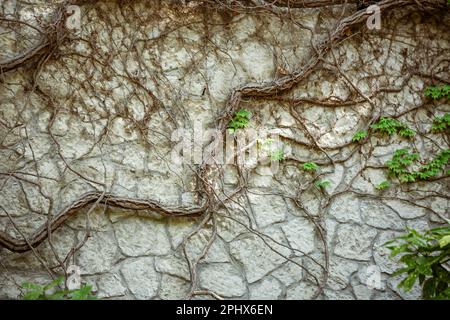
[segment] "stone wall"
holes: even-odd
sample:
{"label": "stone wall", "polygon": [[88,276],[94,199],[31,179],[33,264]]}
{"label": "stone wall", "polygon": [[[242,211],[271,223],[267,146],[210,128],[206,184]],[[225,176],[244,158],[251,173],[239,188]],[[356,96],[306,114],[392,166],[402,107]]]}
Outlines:
{"label": "stone wall", "polygon": [[[448,65],[450,56],[449,15],[443,12],[421,12],[413,6],[382,11],[382,29],[369,31],[363,23],[345,30],[345,37],[334,43],[306,75],[302,73],[338,26],[339,19],[356,13],[355,4],[291,9],[266,7],[252,10],[194,2],[182,3],[159,1],[100,1],[81,5],[81,29],[51,48],[53,52],[0,75],[0,231],[17,239],[32,238],[41,227],[91,192],[98,194],[96,200],[82,205],[33,251],[15,252],[0,247],[0,298],[18,298],[23,281],[47,283],[50,271],[61,275],[70,264],[80,267],[82,281],[93,285],[100,298],[117,299],[237,298],[242,299],[412,299],[420,297],[420,287],[406,294],[396,288],[400,278],[390,276],[399,265],[390,259],[382,244],[409,227],[422,230],[443,222],[449,215],[448,178],[405,184],[393,179],[390,188],[379,191],[375,186],[389,178],[385,164],[399,148],[416,149],[424,162],[449,145],[448,135],[429,133],[433,116],[450,111],[450,105],[423,98],[423,88],[434,81],[449,81]],[[250,127],[277,131],[283,156],[275,173],[267,162],[247,166],[232,164],[205,167],[203,162],[178,164],[173,161],[174,130],[182,128],[192,133],[198,124],[205,129],[220,127],[221,119],[233,116],[226,112],[240,88],[274,87],[291,79],[291,86],[265,94],[241,95],[236,108],[251,111]],[[40,34],[24,24],[0,24],[2,30],[0,62],[38,43]],[[351,141],[355,131],[368,129],[381,116],[395,117],[418,132],[412,139],[372,134],[361,142]],[[35,0],[28,5],[20,3],[9,17],[36,25],[50,21],[59,4]],[[304,171],[301,166],[310,160],[321,166],[316,174]],[[201,214],[178,216],[170,213],[198,210]],[[319,179],[331,182],[324,189],[313,184]],[[3,15],[10,12],[7,1],[2,4]]]}

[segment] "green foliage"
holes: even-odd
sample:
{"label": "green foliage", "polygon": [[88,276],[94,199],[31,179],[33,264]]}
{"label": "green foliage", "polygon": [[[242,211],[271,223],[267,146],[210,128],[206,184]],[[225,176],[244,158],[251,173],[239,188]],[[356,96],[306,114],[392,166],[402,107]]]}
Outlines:
{"label": "green foliage", "polygon": [[242,129],[248,127],[250,119],[251,114],[248,110],[244,109],[239,110],[241,111],[236,112],[231,120],[228,125],[228,129],[230,133],[235,133],[237,129]]}
{"label": "green foliage", "polygon": [[405,265],[394,273],[394,276],[404,274],[405,276],[398,286],[398,287],[407,291],[411,290],[417,279],[422,287],[422,295],[424,299],[450,299],[450,273],[444,266],[450,259],[450,225],[442,227],[431,229],[423,233],[420,233],[413,229],[408,229],[408,233],[392,240],[384,244],[391,252],[391,258],[400,255],[399,261]]}
{"label": "green foliage", "polygon": [[431,98],[435,100],[443,98],[450,98],[450,85],[446,84],[439,86],[430,86],[426,88],[425,87],[424,95]]}
{"label": "green foliage", "polygon": [[316,163],[312,162],[307,162],[305,163],[304,163],[302,167],[304,169],[302,170],[309,171],[316,171],[320,168],[319,167]]}
{"label": "green foliage", "polygon": [[442,171],[446,172],[445,166],[447,165],[450,159],[450,149],[443,150],[433,160],[426,164],[422,165],[416,170],[410,170],[409,167],[419,159],[419,153],[411,153],[406,149],[398,149],[394,154],[392,159],[386,162],[391,176],[397,177],[400,181],[405,183],[410,182],[414,182],[418,180],[426,180],[437,176]]}
{"label": "green foliage", "polygon": [[352,140],[353,142],[357,142],[367,137],[368,136],[368,132],[364,130],[359,130],[361,131],[358,131],[353,135]]}
{"label": "green foliage", "polygon": [[400,129],[399,128],[398,134],[403,137],[408,138],[413,137],[415,135],[415,131],[411,129],[408,127],[404,127]]}
{"label": "green foliage", "polygon": [[273,151],[271,154],[271,160],[274,161],[280,161],[284,159],[284,154],[283,150],[278,149],[278,150]]}
{"label": "green foliage", "polygon": [[28,290],[22,295],[22,300],[95,300],[96,298],[92,293],[92,286],[88,285],[83,285],[80,289],[70,290],[60,290],[59,286],[63,284],[64,280],[64,277],[60,277],[45,285],[39,285],[34,283],[26,282],[22,284],[22,287]]}
{"label": "green foliage", "polygon": [[420,158],[418,153],[409,153],[407,149],[400,149],[395,151],[393,156],[391,160],[387,161],[386,164],[388,167],[390,175],[398,178],[402,182],[411,182],[415,181],[414,175],[409,171],[408,167]]}
{"label": "green foliage", "polygon": [[376,132],[380,132],[381,134],[390,136],[396,133],[403,137],[409,138],[415,135],[415,131],[411,129],[405,124],[396,119],[390,118],[382,117],[379,121],[370,127]]}
{"label": "green foliage", "polygon": [[320,189],[324,189],[330,186],[331,184],[332,183],[328,180],[319,180],[314,183],[316,187]]}
{"label": "green foliage", "polygon": [[378,190],[384,190],[390,187],[390,185],[391,185],[389,181],[383,181],[374,187]]}
{"label": "green foliage", "polygon": [[271,138],[269,138],[265,139],[262,143],[260,143],[263,148],[271,147],[269,146],[275,141]]}
{"label": "green foliage", "polygon": [[435,132],[443,132],[449,129],[450,129],[450,113],[446,113],[446,114],[442,116],[438,116],[434,117],[432,127],[432,131]]}
{"label": "green foliage", "polygon": [[444,171],[445,171],[445,167],[448,163],[450,159],[450,149],[446,149],[446,150],[440,152],[437,157],[427,164],[424,165],[420,167],[416,174],[421,180],[425,180],[429,178],[437,176],[439,172]]}

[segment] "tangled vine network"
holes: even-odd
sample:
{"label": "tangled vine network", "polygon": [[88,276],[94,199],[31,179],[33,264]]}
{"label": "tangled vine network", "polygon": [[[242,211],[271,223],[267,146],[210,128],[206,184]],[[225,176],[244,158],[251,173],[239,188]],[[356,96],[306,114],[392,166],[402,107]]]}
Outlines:
{"label": "tangled vine network", "polygon": [[[226,225],[252,234],[268,248],[302,271],[315,289],[310,298],[321,298],[329,280],[331,256],[328,216],[341,198],[349,195],[356,198],[383,202],[398,201],[407,206],[423,209],[439,224],[446,220],[448,199],[448,172],[425,175],[405,175],[407,163],[398,162],[415,151],[418,170],[437,159],[448,159],[449,131],[430,130],[434,120],[447,110],[449,105],[423,95],[425,87],[449,84],[450,47],[448,5],[446,0],[384,0],[380,1],[324,0],[280,0],[116,1],[75,0],[47,3],[38,1],[33,5],[15,1],[16,7],[11,10],[4,3],[0,9],[1,46],[0,59],[0,226],[0,254],[6,257],[30,254],[53,279],[56,274],[67,274],[67,268],[92,235],[91,215],[100,209],[103,215],[111,209],[152,217],[158,215],[173,220],[193,219],[197,225],[180,241],[178,249],[189,266],[190,284],[186,299],[205,294],[220,299],[220,294],[199,287],[198,269]],[[207,127],[217,129],[225,138],[231,121],[240,110],[249,110],[251,126],[277,127],[283,145],[288,147],[279,155],[280,167],[269,184],[256,189],[254,175],[262,166],[231,165],[204,161],[177,169],[171,162],[171,152],[175,144],[170,134],[181,127],[193,131],[193,119],[200,116]],[[295,216],[306,220],[313,228],[317,243],[313,251],[303,251],[254,225],[254,198],[261,199],[279,196]],[[226,39],[238,33],[245,34],[268,51],[269,71],[261,69],[262,78],[245,77],[240,56]],[[56,249],[57,234],[80,215],[85,217],[84,236],[62,254]],[[157,194],[159,186],[178,179],[179,185],[162,192],[181,190],[193,197],[188,204],[175,197],[164,199]],[[80,29],[75,32],[67,27],[68,6],[79,6],[82,12]],[[366,7],[375,3],[381,11],[382,28],[370,31],[365,24],[372,13]],[[189,253],[189,242],[200,234],[206,237],[202,250],[193,259]],[[394,155],[381,153],[395,143],[403,150]],[[225,70],[217,77],[208,73],[209,64]],[[44,247],[54,256],[54,261],[44,257]],[[444,201],[444,211],[432,204]],[[131,169],[133,161],[145,167]],[[376,178],[379,174],[389,176],[383,181]],[[303,263],[297,262],[296,255],[303,256]],[[249,30],[236,29],[244,24]],[[181,66],[170,65],[177,60]]]}

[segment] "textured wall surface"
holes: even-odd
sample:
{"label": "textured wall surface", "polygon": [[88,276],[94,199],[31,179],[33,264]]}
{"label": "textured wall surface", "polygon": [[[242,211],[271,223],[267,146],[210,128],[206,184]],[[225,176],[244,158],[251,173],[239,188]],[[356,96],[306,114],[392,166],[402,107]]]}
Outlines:
{"label": "textured wall surface", "polygon": [[[247,12],[193,3],[184,5],[153,1],[103,1],[81,5],[81,30],[61,43],[48,58],[37,61],[32,68],[23,66],[0,75],[0,230],[16,239],[31,238],[47,222],[94,190],[98,199],[82,206],[33,251],[15,252],[0,247],[0,298],[18,298],[23,281],[46,283],[51,271],[61,275],[70,264],[80,267],[83,282],[93,284],[100,298],[125,299],[164,299],[221,297],[247,299],[411,299],[420,297],[419,287],[406,294],[396,288],[399,278],[390,276],[399,265],[390,259],[382,244],[408,227],[421,230],[443,222],[442,217],[449,217],[449,179],[403,184],[393,179],[387,191],[374,188],[388,178],[385,164],[399,147],[418,150],[424,162],[448,145],[448,136],[428,133],[434,116],[450,111],[450,105],[428,101],[422,91],[434,79],[448,79],[448,59],[450,55],[449,14],[420,12],[403,7],[382,12],[382,29],[369,31],[364,24],[347,30],[345,38],[335,44],[308,73],[286,90],[274,90],[265,96],[240,95],[238,108],[251,111],[250,128],[277,130],[284,156],[275,174],[266,162],[243,166],[232,164],[216,166],[203,176],[201,163],[175,164],[171,152],[177,143],[171,134],[181,127],[192,133],[197,123],[205,129],[217,127],[235,88],[273,84],[305,69],[315,53],[315,45],[326,43],[340,18],[355,13],[354,5],[280,11],[254,10]],[[417,132],[412,139],[372,134],[362,142],[351,141],[355,131],[368,129],[381,116],[395,117]],[[38,41],[40,33],[23,24],[1,37],[0,61],[14,56]],[[33,0],[33,5],[20,4],[14,19],[36,22],[35,17],[49,20],[57,5]],[[209,197],[217,199],[197,216],[160,216],[175,208],[203,208]],[[165,210],[132,210],[140,202],[150,201]],[[304,171],[301,165],[310,160],[321,166],[316,174]],[[121,207],[108,205],[108,196],[128,204]],[[313,184],[318,179],[331,182],[324,190]],[[6,1],[0,9],[7,13]]]}

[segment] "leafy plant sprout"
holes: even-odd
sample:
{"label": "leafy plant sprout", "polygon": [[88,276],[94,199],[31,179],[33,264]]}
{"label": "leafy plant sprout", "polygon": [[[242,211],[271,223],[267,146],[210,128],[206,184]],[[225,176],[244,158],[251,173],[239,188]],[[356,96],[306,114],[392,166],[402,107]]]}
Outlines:
{"label": "leafy plant sprout", "polygon": [[279,149],[276,150],[271,153],[271,160],[274,161],[279,161],[284,160],[285,155],[284,154],[283,150]]}
{"label": "leafy plant sprout", "polygon": [[383,190],[388,189],[391,185],[389,181],[382,181],[382,182],[376,185],[375,188],[378,190]]}
{"label": "leafy plant sprout", "polygon": [[61,276],[56,279],[45,285],[39,285],[34,283],[28,282],[23,283],[22,286],[27,291],[22,295],[22,300],[97,300],[96,296],[92,292],[92,285],[82,285],[81,288],[72,290],[62,290],[58,288],[64,283],[64,277]]}
{"label": "leafy plant sprout", "polygon": [[314,183],[314,184],[318,189],[322,189],[322,190],[327,188],[327,187],[331,186],[331,182],[328,180],[319,180]]}
{"label": "leafy plant sprout", "polygon": [[312,162],[307,162],[305,163],[304,163],[302,167],[304,169],[302,170],[309,171],[316,171],[320,168],[319,167],[316,163]]}
{"label": "leafy plant sprout", "polygon": [[248,110],[244,109],[242,109],[237,112],[236,112],[231,120],[228,125],[228,131],[232,134],[233,134],[239,129],[247,128],[249,124],[250,120],[251,114]]}
{"label": "leafy plant sprout", "polygon": [[432,126],[431,130],[436,133],[443,132],[444,132],[450,129],[450,113],[447,113],[442,116],[436,116],[434,117]]}
{"label": "leafy plant sprout", "polygon": [[450,98],[450,85],[446,84],[439,86],[429,86],[425,89],[424,94],[426,97],[430,97],[431,99],[436,100],[443,98]]}
{"label": "leafy plant sprout", "polygon": [[362,140],[368,136],[368,132],[364,130],[359,130],[361,131],[358,131],[353,135],[352,140],[354,142],[358,142]]}

